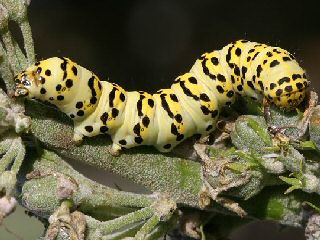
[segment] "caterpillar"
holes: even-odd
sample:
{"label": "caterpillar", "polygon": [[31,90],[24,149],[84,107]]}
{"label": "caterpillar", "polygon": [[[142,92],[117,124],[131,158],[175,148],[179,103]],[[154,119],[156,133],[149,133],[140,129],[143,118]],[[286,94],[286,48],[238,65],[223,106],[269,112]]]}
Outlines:
{"label": "caterpillar", "polygon": [[40,61],[23,71],[15,77],[16,88],[14,96],[23,96],[52,103],[69,116],[74,122],[74,138],[75,142],[81,142],[84,136],[92,137],[101,134],[109,134],[113,140],[112,153],[117,154],[123,148],[129,148],[141,145],[152,145],[162,152],[167,152],[187,138],[195,134],[207,135],[213,131],[219,115],[220,109],[224,106],[229,106],[235,101],[236,95],[248,96],[259,101],[264,99],[283,109],[292,109],[302,102],[309,84],[305,72],[299,65],[292,54],[283,49],[245,40],[239,40],[227,45],[220,50],[205,53],[198,58],[190,71],[176,78],[170,88],[160,90],[152,94],[142,91],[126,91],[116,84],[100,80],[95,74],[65,57],[55,57]]}

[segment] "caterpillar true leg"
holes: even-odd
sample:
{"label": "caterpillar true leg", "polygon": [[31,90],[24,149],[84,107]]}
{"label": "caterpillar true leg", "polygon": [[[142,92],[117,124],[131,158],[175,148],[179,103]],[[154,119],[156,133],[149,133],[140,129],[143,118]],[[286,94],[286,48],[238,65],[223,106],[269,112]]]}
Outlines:
{"label": "caterpillar true leg", "polygon": [[265,99],[281,108],[288,109],[294,108],[303,101],[308,83],[305,73],[291,54],[280,48],[243,40],[239,40],[228,45],[219,50],[203,54],[195,63],[189,72],[178,77],[169,88],[160,90],[153,94],[139,91],[127,92],[116,84],[99,80],[97,76],[90,71],[67,58],[54,57],[36,63],[15,77],[16,87],[15,95],[34,98],[54,104],[74,121],[75,129],[74,140],[80,142],[84,136],[92,137],[101,134],[109,134],[113,142],[111,153],[118,154],[121,148],[129,148],[141,145],[152,145],[162,152],[168,152],[178,144],[190,136],[197,134],[204,136],[209,134],[215,129],[220,110],[224,106],[230,106],[235,100],[235,95],[247,96],[259,101]]}

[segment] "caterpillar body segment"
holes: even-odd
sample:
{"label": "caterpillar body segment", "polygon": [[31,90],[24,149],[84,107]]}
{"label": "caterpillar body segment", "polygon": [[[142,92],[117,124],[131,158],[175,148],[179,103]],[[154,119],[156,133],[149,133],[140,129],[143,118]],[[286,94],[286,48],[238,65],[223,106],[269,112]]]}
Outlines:
{"label": "caterpillar body segment", "polygon": [[257,100],[266,99],[270,102],[282,108],[288,109],[293,108],[303,101],[308,83],[305,73],[291,54],[282,49],[244,40],[239,40],[226,46],[219,50],[203,54],[195,63],[189,72],[177,77],[169,89],[162,89],[153,94],[141,91],[128,92],[116,84],[100,80],[90,71],[67,58],[54,57],[36,63],[21,73],[16,78],[16,97],[21,95],[49,102],[55,105],[74,120],[74,140],[80,142],[84,136],[92,137],[101,134],[109,134],[113,142],[112,150],[116,155],[121,148],[129,148],[140,145],[152,145],[162,152],[167,152],[187,138],[195,134],[207,135],[214,130],[222,106],[228,106],[235,102],[235,95],[248,96]]}

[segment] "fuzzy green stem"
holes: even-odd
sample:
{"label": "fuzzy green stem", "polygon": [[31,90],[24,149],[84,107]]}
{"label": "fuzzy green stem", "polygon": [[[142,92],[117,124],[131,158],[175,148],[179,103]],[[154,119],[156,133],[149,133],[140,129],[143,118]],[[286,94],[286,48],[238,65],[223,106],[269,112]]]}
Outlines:
{"label": "fuzzy green stem", "polygon": [[0,143],[0,154],[5,154],[7,152],[11,145],[11,143],[10,145],[11,141],[7,139],[8,140],[5,140],[1,142]]}
{"label": "fuzzy green stem", "polygon": [[15,53],[17,58],[19,62],[20,69],[26,69],[28,66],[28,62],[26,57],[19,46],[17,42],[14,41],[14,48],[15,46],[16,53]]}
{"label": "fuzzy green stem", "polygon": [[135,239],[137,240],[141,240],[145,239],[145,238],[156,226],[160,221],[159,217],[156,214],[149,219],[148,220],[141,228],[137,233],[135,236]]}
{"label": "fuzzy green stem", "polygon": [[16,153],[15,149],[13,145],[11,145],[7,152],[2,158],[0,162],[0,173],[4,171],[5,171],[8,166],[14,159],[16,155]]}
{"label": "fuzzy green stem", "polygon": [[108,196],[106,193],[96,193],[93,195],[88,195],[83,199],[80,202],[80,204],[84,204],[92,206],[105,206],[110,205],[110,201],[111,203],[113,198],[114,200],[114,204],[115,204],[123,206],[135,208],[142,207],[150,206],[154,201],[154,199],[151,195],[147,195],[137,194],[125,192],[117,191],[113,191],[115,192],[111,192]]}
{"label": "fuzzy green stem", "polygon": [[142,209],[128,214],[106,222],[101,222],[99,227],[102,233],[105,234],[109,234],[128,225],[150,218],[154,213],[154,211],[151,207],[147,207]]}
{"label": "fuzzy green stem", "polygon": [[11,170],[12,171],[16,174],[19,172],[17,171],[19,171],[24,159],[26,151],[24,145],[20,143],[18,148],[18,152],[12,167]]}
{"label": "fuzzy green stem", "polygon": [[[34,43],[33,41],[31,28],[29,23],[27,19],[26,19],[20,23],[20,26],[24,41],[24,46],[26,53],[29,66],[35,62],[35,58]],[[21,59],[20,62],[24,60],[22,59]]]}
{"label": "fuzzy green stem", "polygon": [[16,74],[21,70],[19,64],[19,62],[16,56],[16,52],[12,37],[11,33],[9,31],[4,33],[3,33],[2,37],[6,50],[8,58],[8,60],[12,69],[14,73],[15,74]]}
{"label": "fuzzy green stem", "polygon": [[5,51],[1,42],[0,43],[0,74],[5,83],[7,90],[9,94],[13,93],[14,89],[14,82],[12,81],[13,77],[13,75],[8,62],[8,57]]}

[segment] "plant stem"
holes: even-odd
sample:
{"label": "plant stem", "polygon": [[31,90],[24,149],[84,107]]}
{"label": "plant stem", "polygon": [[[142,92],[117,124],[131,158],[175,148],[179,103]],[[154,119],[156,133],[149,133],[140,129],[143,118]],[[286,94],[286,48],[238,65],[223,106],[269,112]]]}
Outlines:
{"label": "plant stem", "polygon": [[148,220],[141,228],[137,233],[135,236],[135,239],[137,240],[141,240],[145,239],[146,235],[152,231],[156,226],[159,222],[160,220],[158,216],[156,214],[149,219]]}
{"label": "plant stem", "polygon": [[33,43],[33,41],[31,29],[30,25],[27,19],[20,23],[20,28],[23,36],[24,42],[24,46],[26,53],[27,57],[28,65],[34,64],[35,62],[34,41]]}

